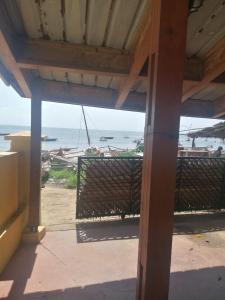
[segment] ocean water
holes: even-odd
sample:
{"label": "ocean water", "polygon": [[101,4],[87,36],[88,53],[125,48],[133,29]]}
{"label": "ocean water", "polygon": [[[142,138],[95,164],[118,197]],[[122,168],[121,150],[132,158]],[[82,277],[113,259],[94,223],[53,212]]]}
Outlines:
{"label": "ocean water", "polygon": [[[51,138],[57,138],[57,141],[51,142],[42,142],[42,149],[45,150],[59,149],[60,147],[65,148],[75,148],[78,150],[85,150],[88,146],[86,132],[84,129],[53,128],[52,128],[42,127],[42,134],[47,136]],[[109,146],[124,149],[132,149],[136,147],[136,143],[133,141],[137,139],[143,138],[143,132],[122,131],[102,130],[89,130],[90,137],[91,141],[91,146],[105,147]],[[217,149],[220,145],[225,149],[225,145],[224,141],[220,139],[208,138],[199,138],[195,140],[196,147],[207,147],[213,149]],[[19,126],[14,126],[0,125],[0,133],[13,133],[21,131],[26,131],[31,129],[29,127]],[[187,147],[191,147],[192,141],[185,135],[180,135],[179,142],[182,146]],[[10,142],[4,140],[4,137],[0,136],[0,151],[5,151],[9,150]],[[114,139],[103,142],[99,141],[101,136],[113,136]]]}
{"label": "ocean water", "polygon": [[[57,138],[57,141],[51,142],[42,142],[42,149],[45,150],[59,149],[60,147],[65,148],[75,148],[79,150],[85,149],[88,147],[86,131],[83,129],[54,128],[53,128],[42,127],[42,134],[47,136],[51,138]],[[90,128],[89,133],[91,142],[91,146],[104,147],[110,146],[125,149],[129,148],[130,149],[135,148],[136,144],[132,141],[139,139],[143,137],[143,132],[111,131],[113,130],[91,130]],[[13,133],[21,131],[29,131],[30,127],[0,125],[0,133]],[[4,137],[0,136],[0,151],[5,151],[9,150],[10,145],[10,141],[5,141]],[[99,141],[101,136],[111,136],[115,138],[104,142]]]}

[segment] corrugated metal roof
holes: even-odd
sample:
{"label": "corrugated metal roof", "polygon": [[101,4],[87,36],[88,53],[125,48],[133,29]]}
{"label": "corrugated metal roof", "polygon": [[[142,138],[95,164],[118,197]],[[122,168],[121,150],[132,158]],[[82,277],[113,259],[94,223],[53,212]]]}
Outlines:
{"label": "corrugated metal roof", "polygon": [[[11,1],[5,1],[6,6],[10,11],[10,15],[15,26],[19,28],[21,34],[25,27],[24,33],[31,38],[43,38],[53,40],[57,40],[89,45],[110,47],[118,49],[122,49],[131,50],[134,46],[138,30],[140,26],[150,0],[63,0],[65,1],[57,0],[17,0],[17,6],[12,14],[12,8]],[[39,74],[42,78],[100,87],[118,89],[122,79],[104,76],[98,76],[91,74],[83,74],[59,72],[39,71]],[[19,14],[23,17],[18,17]],[[17,14],[15,13],[17,8]]]}
{"label": "corrugated metal roof", "polygon": [[201,57],[211,48],[223,37],[225,36],[225,0],[205,0],[202,6],[197,13],[193,13],[189,18],[188,22],[187,43],[187,53],[189,57],[193,56],[197,56]]}
{"label": "corrugated metal roof", "polygon": [[[146,8],[149,4],[150,0],[63,0],[16,0],[24,22],[25,31],[30,38],[47,38],[53,40],[62,40],[70,42],[99,46],[105,46],[120,49],[131,49],[137,31],[143,16]],[[12,15],[14,24],[19,24],[16,16]],[[10,1],[5,1],[7,8],[11,8]]]}
{"label": "corrugated metal roof", "polygon": [[[136,42],[139,31],[151,0],[15,0],[4,0],[9,15],[17,33],[26,35],[35,39],[44,39],[57,40],[81,44],[116,48],[122,50],[132,51]],[[187,46],[187,52],[188,56],[204,56],[207,51],[215,45],[215,43],[225,35],[225,0],[206,0],[197,13],[193,13],[189,18],[188,23]],[[92,74],[88,74],[42,71],[36,72],[40,77],[48,79],[100,87],[118,89],[124,79],[107,76],[97,76]],[[223,94],[222,88],[217,88],[213,90],[210,86],[193,97],[195,98],[208,100],[217,98]],[[133,90],[141,93],[146,92],[147,80],[138,78],[132,89]]]}

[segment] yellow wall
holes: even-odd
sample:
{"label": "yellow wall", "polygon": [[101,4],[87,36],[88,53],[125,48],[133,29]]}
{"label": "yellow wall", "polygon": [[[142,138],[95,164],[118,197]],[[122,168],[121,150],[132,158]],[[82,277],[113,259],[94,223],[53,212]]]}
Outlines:
{"label": "yellow wall", "polygon": [[18,207],[18,188],[19,190],[18,181],[18,168],[19,158],[17,153],[10,153],[4,152],[6,153],[0,153],[0,227],[17,211]]}
{"label": "yellow wall", "polygon": [[15,216],[10,219],[6,227],[0,231],[0,274],[4,269],[12,256],[17,248],[21,240],[24,227],[25,223],[25,212],[24,208],[21,208],[21,209]]}
{"label": "yellow wall", "polygon": [[[24,196],[25,194],[23,180],[25,178],[20,176],[24,173],[23,168],[23,158],[20,153],[11,152],[7,152],[1,153],[0,151],[0,274],[15,251],[21,239],[23,230],[25,226],[26,219],[25,212],[25,205]],[[20,189],[22,184],[22,190]]]}

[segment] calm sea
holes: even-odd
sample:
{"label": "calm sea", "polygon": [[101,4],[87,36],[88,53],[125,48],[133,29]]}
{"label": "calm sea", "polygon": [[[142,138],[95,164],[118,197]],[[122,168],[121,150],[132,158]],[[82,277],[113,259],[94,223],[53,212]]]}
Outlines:
{"label": "calm sea", "polygon": [[[82,150],[88,147],[86,132],[84,129],[51,128],[43,127],[42,130],[42,134],[47,136],[51,138],[57,138],[57,141],[51,142],[42,142],[42,149],[44,150],[59,149],[60,147],[75,148]],[[91,146],[105,147],[109,146],[116,147],[123,149],[130,149],[135,148],[136,144],[134,140],[138,139],[143,138],[143,132],[122,131],[102,130],[89,130],[90,137],[91,141]],[[225,149],[225,142],[219,139],[209,138],[208,139],[198,138],[195,143],[197,147],[208,147],[214,149],[221,145]],[[0,125],[0,133],[13,133],[21,131],[26,131],[31,129],[29,127]],[[10,145],[10,141],[5,141],[3,137],[0,136],[0,151],[5,151],[9,150]],[[191,142],[186,135],[180,135],[179,141],[181,145],[187,147],[191,147]],[[100,139],[101,136],[110,136],[115,137],[112,139],[105,142],[101,142]]]}
{"label": "calm sea", "polygon": [[[57,138],[57,141],[51,142],[42,142],[42,149],[45,150],[59,149],[60,147],[65,148],[76,148],[80,150],[86,149],[88,146],[86,132],[84,129],[78,129],[56,128],[48,128],[42,127],[42,134],[46,135],[50,138]],[[135,148],[136,144],[133,140],[139,139],[143,137],[143,132],[135,132],[104,130],[89,130],[89,133],[91,141],[91,146],[95,146],[102,147],[112,146],[124,149],[130,149]],[[0,133],[13,133],[21,131],[26,131],[31,129],[29,127],[0,125]],[[0,136],[0,150],[9,150],[10,142],[4,140],[4,137]],[[104,142],[99,141],[101,136],[111,136],[115,138]]]}

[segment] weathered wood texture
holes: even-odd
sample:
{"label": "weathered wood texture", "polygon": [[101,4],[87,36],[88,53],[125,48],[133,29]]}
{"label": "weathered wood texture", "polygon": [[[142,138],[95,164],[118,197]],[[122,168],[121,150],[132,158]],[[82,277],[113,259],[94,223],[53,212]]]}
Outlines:
{"label": "weathered wood texture", "polygon": [[[72,44],[56,41],[36,40],[24,39],[18,38],[14,53],[18,66],[22,68],[34,70],[68,72],[113,76],[124,78],[125,82],[129,82],[130,89],[138,77],[147,77],[147,67],[142,73],[141,70],[148,56],[148,50],[149,46],[146,37],[147,34],[145,30],[140,38],[134,54],[127,51],[123,51],[105,47],[97,47],[82,45]],[[186,59],[184,78],[187,80],[201,80],[203,64],[199,58]]]}
{"label": "weathered wood texture", "polygon": [[182,102],[183,102],[206,87],[209,83],[215,79],[224,72],[225,72],[225,37],[217,43],[205,56],[203,60],[204,61],[204,65],[203,76],[200,82],[199,82],[184,93],[182,98]]}
{"label": "weathered wood texture", "polygon": [[6,66],[7,66],[8,70],[13,76],[17,82],[18,85],[22,92],[23,92],[24,96],[30,98],[31,96],[30,88],[29,87],[23,75],[23,74],[17,64],[13,54],[7,40],[7,38],[2,30],[1,32],[0,30],[0,52],[1,58]]}
{"label": "weathered wood texture", "polygon": [[[115,90],[96,87],[87,87],[83,85],[79,85],[68,83],[49,80],[39,79],[33,82],[32,93],[36,94],[41,92],[41,96],[43,101],[47,101],[61,103],[73,104],[90,106],[97,107],[107,108],[111,109],[115,108],[115,102],[117,98],[118,94]],[[214,115],[214,103],[211,101],[196,100],[189,99],[182,104],[181,109],[181,116],[203,117],[210,118]],[[144,112],[146,111],[146,94],[142,93],[137,93],[133,92],[128,95],[126,101],[120,109],[131,111]]]}
{"label": "weathered wood texture", "polygon": [[163,300],[168,299],[170,267],[172,239],[175,181],[176,183],[176,160],[179,131],[180,101],[182,93],[182,85],[184,70],[185,52],[186,34],[188,11],[188,1],[174,0],[172,6],[170,1],[166,0],[153,0],[152,5],[152,24],[150,33],[148,37],[150,40],[149,58],[150,56],[149,79],[149,83],[147,101],[145,135],[145,142],[142,187],[141,215],[138,266],[137,300]]}
{"label": "weathered wood texture", "polygon": [[51,71],[72,72],[103,75],[114,76],[127,76],[131,62],[132,56],[126,51],[122,51],[108,48],[71,44],[63,42],[39,40],[30,40],[18,40],[17,51],[15,52],[18,65],[22,68],[44,70]]}
{"label": "weathered wood texture", "polygon": [[40,201],[41,179],[41,121],[42,103],[39,97],[33,97],[31,101],[31,147],[30,170],[30,188],[29,211],[29,216],[28,227],[35,231],[40,224]]}
{"label": "weathered wood texture", "polygon": [[115,104],[116,108],[118,108],[122,106],[126,99],[132,87],[142,68],[148,56],[149,52],[149,37],[151,26],[151,8],[150,6],[149,11],[149,12],[145,26],[145,27],[140,37],[136,47],[132,64],[130,68],[129,76],[128,77],[124,82],[119,91],[118,97]]}

